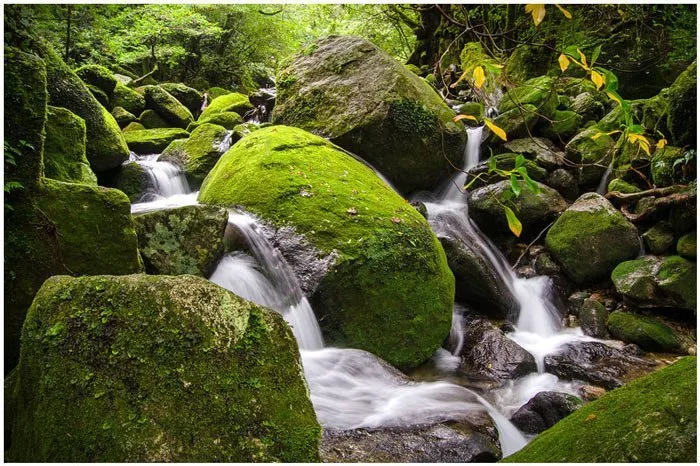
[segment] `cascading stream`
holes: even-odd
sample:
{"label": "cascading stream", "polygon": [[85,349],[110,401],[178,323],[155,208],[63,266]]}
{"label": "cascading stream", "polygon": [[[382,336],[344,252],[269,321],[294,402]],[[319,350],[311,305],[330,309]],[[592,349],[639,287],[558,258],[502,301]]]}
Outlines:
{"label": "cascading stream", "polygon": [[192,192],[181,168],[170,162],[157,160],[161,154],[138,155],[131,152],[128,162],[134,162],[143,167],[149,178],[149,187],[138,203],[132,204],[131,209],[132,214],[136,214],[188,205],[196,204],[198,192]]}

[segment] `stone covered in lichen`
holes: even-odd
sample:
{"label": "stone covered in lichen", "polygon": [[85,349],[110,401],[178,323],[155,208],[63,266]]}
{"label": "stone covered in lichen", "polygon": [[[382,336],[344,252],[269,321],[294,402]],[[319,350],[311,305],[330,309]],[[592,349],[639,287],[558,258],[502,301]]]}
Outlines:
{"label": "stone covered in lichen", "polygon": [[696,283],[697,271],[696,264],[679,256],[668,256],[664,257],[650,256],[645,256],[639,259],[620,263],[612,272],[612,280],[618,292],[641,307],[669,307],[695,310],[697,303],[697,292]]}
{"label": "stone covered in lichen", "polygon": [[453,123],[454,113],[437,93],[424,81],[377,47],[364,39],[352,36],[332,36],[318,42],[305,53],[298,55],[277,74],[278,95],[273,114],[273,122],[301,128],[331,140],[335,144],[360,156],[374,166],[404,193],[434,188],[460,164],[465,141],[464,125]]}
{"label": "stone covered in lichen", "polygon": [[141,114],[145,108],[145,97],[132,89],[120,83],[117,83],[110,101],[110,105],[112,108],[117,107],[122,107],[132,114],[137,115]]}
{"label": "stone covered in lichen", "polygon": [[242,94],[233,92],[214,98],[210,103],[203,111],[198,120],[199,122],[203,122],[209,119],[215,114],[225,112],[233,112],[242,115],[253,108],[252,104],[250,104],[248,97]]}
{"label": "stone covered in lichen", "polygon": [[95,99],[82,81],[47,44],[32,39],[30,48],[45,61],[47,73],[47,87],[49,94],[49,103],[54,106],[66,108],[85,120],[86,128],[86,155],[93,171],[97,172],[116,167],[129,158],[129,151],[117,123],[109,112]]}
{"label": "stone covered in lichen", "polygon": [[199,126],[193,131],[188,139],[174,141],[165,148],[159,160],[166,161],[174,161],[183,167],[188,180],[193,186],[199,186],[206,176],[230,145],[226,142],[228,131],[224,127],[212,124],[206,123]]}
{"label": "stone covered in lichen", "polygon": [[208,277],[212,272],[224,249],[223,238],[228,220],[228,213],[225,209],[213,206],[194,205],[174,209],[162,210],[141,215],[134,218],[139,239],[139,247],[147,273],[159,275],[177,275],[188,274]]}
{"label": "stone covered in lichen", "polygon": [[586,193],[577,199],[559,218],[547,233],[545,244],[555,258],[562,266],[566,274],[577,283],[591,282],[608,278],[611,271],[616,265],[637,255],[640,245],[636,227],[632,224],[603,197],[595,193]]}
{"label": "stone covered in lichen", "polygon": [[170,125],[176,127],[185,129],[194,120],[191,112],[173,96],[163,89],[157,86],[144,86],[144,93],[147,108],[155,111]]}
{"label": "stone covered in lichen", "polygon": [[607,322],[607,326],[613,336],[618,339],[628,343],[632,343],[647,351],[674,352],[682,352],[682,346],[681,341],[671,328],[655,318],[628,312],[616,311],[610,314]]}
{"label": "stone covered in lichen", "polygon": [[204,181],[199,197],[199,202],[230,207],[239,205],[278,227],[289,226],[312,243],[323,257],[334,261],[311,297],[327,341],[332,344],[365,349],[399,367],[413,367],[428,358],[440,345],[449,332],[454,292],[454,280],[439,242],[420,213],[394,192],[369,168],[326,140],[299,129],[282,126],[273,126],[255,131],[238,142],[220,160]]}
{"label": "stone covered in lichen", "polygon": [[282,316],[246,301],[200,277],[132,276],[52,277],[41,288],[28,314],[22,335],[22,351],[14,402],[16,408],[8,459],[23,462],[317,462],[320,429],[309,399],[296,342]]}
{"label": "stone covered in lichen", "polygon": [[174,140],[188,137],[189,133],[183,129],[175,128],[159,128],[153,129],[126,131],[123,133],[129,149],[138,154],[153,154],[160,153]]}
{"label": "stone covered in lichen", "polygon": [[97,186],[97,177],[91,170],[85,154],[86,129],[84,120],[66,109],[62,108],[49,106],[46,128],[46,137],[44,147],[44,165],[46,177],[62,181],[93,185]]}
{"label": "stone covered in lichen", "polygon": [[[30,190],[36,188],[43,173],[42,153],[44,141],[44,127],[47,116],[47,77],[45,64],[40,58],[9,47],[4,54],[4,104],[6,109],[4,122],[5,146],[4,181],[6,187],[11,182],[19,183],[22,187],[17,187],[14,194],[21,190]],[[11,159],[15,163],[8,163]]]}
{"label": "stone covered in lichen", "polygon": [[19,347],[19,334],[25,314],[41,284],[51,275],[61,274],[82,275],[107,274],[117,275],[142,272],[142,265],[137,248],[137,237],[130,211],[129,199],[118,190],[44,179],[34,199],[6,214],[5,221],[5,362],[8,369],[14,366],[17,360]]}
{"label": "stone covered in lichen", "polygon": [[632,382],[611,392],[579,409],[540,435],[520,451],[506,458],[503,462],[537,463],[542,462],[566,463],[621,462],[681,462],[696,463],[697,456],[697,358],[686,357],[671,366]]}

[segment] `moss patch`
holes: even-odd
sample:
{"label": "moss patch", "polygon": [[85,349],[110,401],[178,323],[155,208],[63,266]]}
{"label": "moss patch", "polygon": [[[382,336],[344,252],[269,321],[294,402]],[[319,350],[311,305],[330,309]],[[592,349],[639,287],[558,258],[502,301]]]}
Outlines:
{"label": "moss patch", "polygon": [[183,166],[188,180],[194,186],[200,186],[206,176],[223,154],[225,147],[221,145],[225,141],[228,132],[224,127],[212,124],[206,123],[197,127],[186,140],[175,140],[164,150],[160,159],[164,161],[173,160]]}
{"label": "moss patch", "polygon": [[112,72],[103,66],[97,65],[85,65],[75,70],[75,72],[85,83],[96,87],[102,91],[107,97],[111,96],[115,88],[117,81]]}
{"label": "moss patch", "polygon": [[204,121],[215,114],[223,112],[234,112],[241,115],[254,108],[250,103],[248,97],[239,93],[228,93],[213,99],[210,104],[206,107],[197,121]]}
{"label": "moss patch", "polygon": [[138,154],[150,154],[161,153],[172,141],[182,138],[186,138],[190,135],[185,130],[176,128],[160,128],[158,129],[152,129],[128,131],[124,131],[124,136],[130,150]]}
{"label": "moss patch", "polygon": [[613,336],[623,341],[636,344],[641,348],[648,351],[675,352],[681,352],[682,348],[680,340],[670,327],[651,317],[643,316],[627,312],[617,311],[610,314],[607,323],[608,328]]}
{"label": "moss patch", "polygon": [[156,86],[144,86],[144,90],[146,107],[155,111],[168,123],[172,126],[185,129],[194,120],[191,112],[174,97],[165,90]]}
{"label": "moss patch", "polygon": [[49,106],[44,149],[44,164],[46,177],[62,181],[93,185],[97,186],[97,177],[91,170],[85,154],[86,129],[84,120],[66,109]]}
{"label": "moss patch", "polygon": [[523,449],[502,461],[527,463],[546,462],[577,462],[581,463],[602,462],[684,462],[695,463],[697,454],[697,358],[686,357],[671,366],[632,382],[607,394],[583,407],[540,435]]}
{"label": "moss patch", "polygon": [[145,97],[132,89],[120,83],[117,83],[110,101],[111,108],[118,107],[122,107],[134,115],[138,115],[145,110]]}

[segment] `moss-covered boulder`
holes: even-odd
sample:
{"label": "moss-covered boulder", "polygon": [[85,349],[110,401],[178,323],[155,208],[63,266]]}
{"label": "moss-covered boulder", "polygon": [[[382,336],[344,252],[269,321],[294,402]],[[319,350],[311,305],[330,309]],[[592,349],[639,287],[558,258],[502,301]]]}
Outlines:
{"label": "moss-covered boulder", "polygon": [[162,83],[157,85],[174,97],[189,110],[194,117],[199,115],[202,103],[202,96],[199,91],[182,83]]}
{"label": "moss-covered boulder", "polygon": [[6,48],[4,56],[4,103],[6,109],[4,123],[5,144],[4,149],[4,182],[6,187],[15,182],[19,184],[9,195],[25,194],[37,187],[44,170],[42,156],[45,134],[44,129],[47,117],[47,77],[46,66],[42,60],[33,55],[25,53],[13,48]]}
{"label": "moss-covered boulder", "polygon": [[627,462],[684,462],[695,463],[697,458],[697,358],[686,357],[672,365],[610,392],[581,408],[541,434],[524,448],[502,461],[527,463],[548,462],[560,463]]}
{"label": "moss-covered boulder", "polygon": [[124,128],[129,124],[133,122],[137,121],[137,117],[122,107],[114,107],[111,113],[117,122],[120,128]]}
{"label": "moss-covered boulder", "polygon": [[243,123],[243,118],[238,113],[226,111],[209,115],[207,117],[199,119],[188,126],[187,130],[191,132],[199,126],[208,123],[218,125],[230,130],[234,128],[234,127]]}
{"label": "moss-covered boulder", "polygon": [[[512,200],[511,207],[522,224],[524,237],[535,237],[545,225],[567,208],[567,203],[557,191],[540,183],[535,182],[539,189],[539,193],[534,193],[524,182],[518,181],[521,191],[520,195]],[[511,190],[511,180],[505,180],[480,188],[471,190],[468,195],[469,215],[483,231],[493,234],[502,234],[508,232],[508,223],[502,206],[507,202],[503,199],[503,195]]]}
{"label": "moss-covered boulder", "polygon": [[45,61],[47,73],[47,87],[49,95],[49,105],[66,108],[86,121],[86,155],[93,171],[98,172],[117,167],[129,157],[129,151],[117,123],[112,116],[92,95],[84,83],[63,61],[49,46],[42,42],[33,40],[29,48]]}
{"label": "moss-covered boulder", "polygon": [[651,159],[651,173],[654,184],[658,187],[664,187],[679,183],[690,182],[685,161],[686,151],[680,148],[671,146],[666,146],[660,149],[658,147]]}
{"label": "moss-covered boulder", "polygon": [[273,114],[273,122],[299,127],[331,140],[335,144],[360,156],[374,166],[403,193],[408,193],[433,188],[455,170],[451,167],[460,165],[466,137],[463,125],[452,122],[454,113],[430,85],[408,70],[400,63],[366,40],[352,36],[332,36],[316,43],[309,53],[296,56],[277,76],[277,99]]}
{"label": "moss-covered boulder", "polygon": [[[515,108],[500,114],[492,121],[505,132],[508,140],[527,137],[532,134],[533,129],[539,120],[536,106],[529,104],[524,104],[519,108]],[[490,145],[504,142],[492,131],[487,141]]]}
{"label": "moss-covered boulder", "polygon": [[598,93],[584,92],[574,97],[569,109],[582,116],[582,121],[588,121],[592,120],[597,121],[605,115],[605,107],[596,96]]}
{"label": "moss-covered boulder", "polygon": [[207,89],[206,93],[208,94],[211,100],[215,99],[221,96],[233,93],[233,91],[221,87],[215,86]]}
{"label": "moss-covered boulder", "polygon": [[697,60],[695,60],[688,67],[676,80],[668,90],[668,109],[667,124],[670,134],[670,141],[673,145],[681,147],[688,146],[695,148],[697,144],[697,126],[696,122],[697,114]]}
{"label": "moss-covered boulder", "polygon": [[129,131],[124,131],[124,137],[130,150],[138,154],[151,154],[160,153],[174,140],[188,137],[189,133],[183,129],[175,128],[160,128],[156,129],[152,129]]}
{"label": "moss-covered boulder", "polygon": [[155,111],[168,123],[172,126],[184,129],[194,120],[191,112],[173,96],[163,89],[157,86],[144,86],[144,93],[147,108]]}
{"label": "moss-covered boulder", "polygon": [[613,178],[608,184],[607,191],[611,192],[615,191],[623,193],[631,193],[640,192],[641,190],[639,187],[624,180],[619,178]]}
{"label": "moss-covered boulder", "polygon": [[109,98],[107,94],[96,86],[86,83],[87,88],[93,96],[99,103],[101,105],[106,108],[109,104]]}
{"label": "moss-covered boulder", "polygon": [[561,264],[566,274],[577,283],[589,282],[608,278],[613,268],[622,261],[635,257],[639,251],[640,244],[636,227],[632,224],[603,197],[595,193],[586,193],[577,199],[557,220],[547,233],[545,243],[555,259]]}
{"label": "moss-covered boulder", "polygon": [[691,233],[688,233],[680,237],[675,248],[680,256],[690,259],[696,259],[697,237],[696,231],[692,231]]}
{"label": "moss-covered boulder", "polygon": [[42,287],[32,305],[22,332],[22,352],[14,400],[16,407],[9,459],[21,462],[308,462],[317,461],[320,432],[303,376],[298,349],[290,329],[279,314],[250,303],[204,279],[191,276],[170,277],[166,276],[128,275],[123,277],[99,276],[76,278],[61,276],[51,278]]}
{"label": "moss-covered boulder", "polygon": [[672,329],[655,318],[641,315],[629,312],[617,311],[610,314],[607,322],[607,326],[611,334],[616,338],[625,342],[632,343],[647,351],[672,352],[682,352],[682,346],[681,341]]}
{"label": "moss-covered boulder", "polygon": [[233,112],[242,115],[253,108],[247,96],[243,94],[233,92],[222,95],[213,99],[207,107],[202,112],[198,120],[202,122],[209,119],[215,114],[225,112]]}
{"label": "moss-covered boulder", "polygon": [[135,115],[139,115],[145,110],[145,97],[134,90],[118,82],[114,89],[112,97],[110,101],[110,105],[112,108],[117,107],[121,107],[125,109],[129,112]]}
{"label": "moss-covered boulder", "polygon": [[581,125],[582,117],[576,112],[569,110],[555,110],[551,120],[543,124],[543,120],[540,120],[540,124],[542,125],[541,134],[546,137],[556,140],[566,141],[577,133]]}
{"label": "moss-covered boulder", "polygon": [[62,108],[49,106],[46,128],[46,137],[44,147],[44,171],[46,177],[62,181],[93,185],[97,186],[97,178],[90,168],[85,152],[86,129],[84,120],[66,109]]}
{"label": "moss-covered boulder", "polygon": [[91,64],[83,66],[75,70],[75,72],[86,84],[94,86],[101,90],[107,97],[111,97],[115,88],[117,81],[112,72],[103,66]]}
{"label": "moss-covered boulder", "polygon": [[230,147],[231,140],[228,136],[228,131],[224,127],[212,124],[206,123],[197,127],[186,140],[176,140],[169,144],[162,153],[160,160],[167,161],[174,161],[184,168],[189,183],[194,186],[200,186],[203,180],[226,150]]}
{"label": "moss-covered boulder", "polygon": [[697,268],[695,263],[678,256],[667,256],[663,257],[651,256],[645,256],[639,259],[620,263],[612,272],[612,280],[618,292],[641,307],[668,307],[681,308],[695,311],[697,303],[697,290],[696,286]]}
{"label": "moss-covered boulder", "polygon": [[145,126],[138,122],[132,122],[122,129],[122,132],[135,131],[145,130],[147,129]]}
{"label": "moss-covered boulder", "polygon": [[655,224],[644,233],[641,235],[647,252],[656,255],[662,254],[668,250],[673,246],[675,240],[672,225],[666,221],[660,221]]}
{"label": "moss-covered boulder", "polygon": [[116,275],[142,272],[142,265],[137,248],[137,237],[130,211],[129,199],[118,190],[44,179],[32,201],[15,208],[5,216],[5,260],[4,264],[5,280],[5,366],[7,371],[16,364],[19,352],[19,335],[25,314],[42,283],[51,275],[62,274],[80,275],[111,274]]}
{"label": "moss-covered boulder", "polygon": [[135,162],[129,162],[122,165],[112,181],[111,186],[125,193],[129,198],[132,203],[138,202],[146,192],[149,186],[149,177],[146,171],[142,166]]}
{"label": "moss-covered boulder", "polygon": [[504,113],[527,104],[533,105],[538,113],[546,117],[550,118],[554,117],[554,113],[558,105],[558,100],[553,81],[550,77],[544,76],[530,79],[521,85],[509,90],[500,102],[498,108],[500,113]]}
{"label": "moss-covered boulder", "polygon": [[546,170],[553,170],[563,166],[564,157],[564,153],[548,139],[539,137],[529,137],[517,139],[511,139],[495,150],[500,151],[505,151],[517,154],[521,154],[538,165],[541,169],[545,169],[541,176],[535,177],[529,173],[529,176],[537,180],[543,180],[547,175]]}
{"label": "moss-covered boulder", "polygon": [[139,116],[138,122],[148,129],[168,128],[171,125],[163,119],[157,112],[151,109],[144,110]]}
{"label": "moss-covered boulder", "polygon": [[545,48],[527,44],[519,44],[513,51],[507,61],[505,67],[505,73],[508,79],[518,83],[546,74],[551,67],[551,53]]}
{"label": "moss-covered boulder", "polygon": [[606,134],[600,135],[600,130],[596,128],[587,128],[580,132],[569,141],[565,148],[566,158],[570,161],[582,165],[579,169],[579,180],[581,185],[590,187],[597,185],[611,162],[613,157],[615,142],[611,137]]}
{"label": "moss-covered boulder", "polygon": [[139,241],[140,250],[147,272],[156,275],[180,275],[187,274],[208,277],[212,272],[224,249],[223,237],[228,221],[228,213],[226,209],[214,206],[193,205],[179,208],[158,211],[136,216],[135,220]]}
{"label": "moss-covered boulder", "polygon": [[587,298],[584,301],[579,310],[579,320],[581,329],[584,333],[584,334],[595,338],[599,338],[603,339],[608,337],[606,326],[606,323],[608,319],[608,313],[604,305],[599,300],[592,298]]}
{"label": "moss-covered boulder", "polygon": [[413,367],[428,358],[440,345],[449,332],[454,292],[454,280],[439,242],[420,213],[394,192],[368,167],[326,140],[299,129],[282,126],[273,126],[255,131],[238,142],[220,160],[204,181],[199,196],[199,202],[230,207],[239,205],[278,227],[288,226],[312,244],[314,254],[330,263],[318,286],[309,292],[326,340],[332,344],[364,349],[401,368]]}

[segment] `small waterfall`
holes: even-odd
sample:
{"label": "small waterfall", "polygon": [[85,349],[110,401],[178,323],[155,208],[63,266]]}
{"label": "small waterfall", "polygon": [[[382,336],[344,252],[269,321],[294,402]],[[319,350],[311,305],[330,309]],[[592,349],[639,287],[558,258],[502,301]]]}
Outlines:
{"label": "small waterfall", "polygon": [[467,179],[467,171],[472,167],[479,163],[481,139],[482,139],[483,126],[467,129],[468,138],[463,157],[462,169],[451,178],[449,182],[442,190],[439,194],[439,198],[444,201],[451,202],[464,202],[466,205],[466,194],[463,190]]}
{"label": "small waterfall", "polygon": [[604,195],[607,193],[607,189],[610,177],[612,172],[613,166],[613,161],[608,166],[602,177],[600,182],[596,190],[597,194]]}
{"label": "small waterfall", "polygon": [[182,168],[170,162],[157,160],[161,154],[139,155],[131,152],[129,162],[134,162],[143,167],[149,178],[149,188],[140,201],[132,205],[131,210],[132,214],[144,213],[151,211],[188,205],[196,204],[197,193],[192,193],[183,172]]}
{"label": "small waterfall", "polygon": [[225,137],[224,138],[220,143],[217,149],[218,151],[219,152],[223,154],[229,150],[232,144],[232,140],[233,130],[228,130]]}

